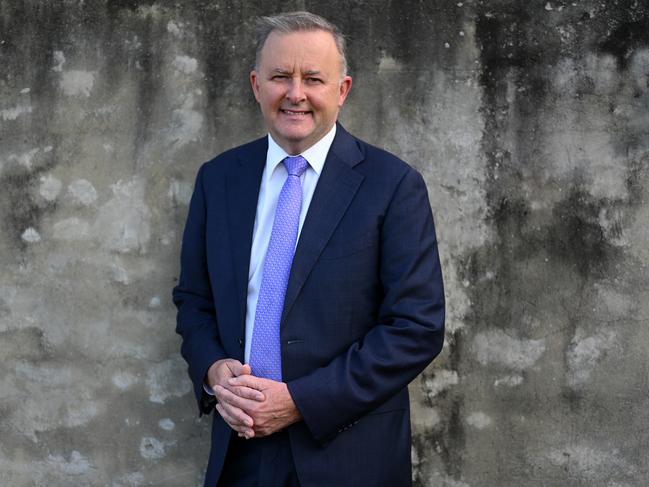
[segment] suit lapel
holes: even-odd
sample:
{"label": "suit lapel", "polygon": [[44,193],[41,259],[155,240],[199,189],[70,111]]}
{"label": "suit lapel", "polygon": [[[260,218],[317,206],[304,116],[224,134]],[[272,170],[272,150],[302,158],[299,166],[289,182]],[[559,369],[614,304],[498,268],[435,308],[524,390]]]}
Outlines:
{"label": "suit lapel", "polygon": [[239,303],[242,328],[245,328],[245,314],[247,297],[248,277],[253,231],[260,185],[267,154],[267,137],[255,141],[238,156],[238,164],[233,165],[227,177],[227,211],[236,286],[236,293]]}
{"label": "suit lapel", "polygon": [[293,261],[285,299],[282,321],[282,326],[309,274],[355,195],[364,177],[352,168],[364,158],[354,138],[338,124],[336,135],[328,154],[308,211],[300,236]]}

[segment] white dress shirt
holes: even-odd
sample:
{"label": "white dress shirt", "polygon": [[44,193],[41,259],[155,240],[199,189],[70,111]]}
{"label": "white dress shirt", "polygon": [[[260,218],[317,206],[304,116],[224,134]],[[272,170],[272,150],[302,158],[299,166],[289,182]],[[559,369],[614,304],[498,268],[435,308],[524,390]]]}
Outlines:
{"label": "white dress shirt", "polygon": [[[262,277],[264,260],[269,243],[277,204],[280,192],[288,174],[282,161],[289,156],[273,139],[269,133],[268,138],[268,148],[265,167],[262,176],[254,226],[248,280],[245,332],[245,344],[244,357],[245,363],[249,363],[256,309]],[[328,153],[336,133],[335,123],[331,130],[315,144],[300,154],[306,159],[309,165],[301,177],[302,195],[302,203],[299,222],[297,242],[314,192]],[[298,154],[289,154],[293,156]]]}

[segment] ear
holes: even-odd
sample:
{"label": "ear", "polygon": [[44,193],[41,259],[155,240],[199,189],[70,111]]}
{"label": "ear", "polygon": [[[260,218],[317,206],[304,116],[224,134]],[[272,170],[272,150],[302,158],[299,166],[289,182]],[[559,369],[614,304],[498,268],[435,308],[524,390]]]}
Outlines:
{"label": "ear", "polygon": [[259,93],[258,76],[257,72],[254,70],[250,72],[250,81],[253,92],[255,98],[259,103]]}
{"label": "ear", "polygon": [[352,78],[349,76],[345,76],[341,81],[339,89],[339,94],[338,107],[342,107],[346,99],[346,98],[350,91],[352,86]]}

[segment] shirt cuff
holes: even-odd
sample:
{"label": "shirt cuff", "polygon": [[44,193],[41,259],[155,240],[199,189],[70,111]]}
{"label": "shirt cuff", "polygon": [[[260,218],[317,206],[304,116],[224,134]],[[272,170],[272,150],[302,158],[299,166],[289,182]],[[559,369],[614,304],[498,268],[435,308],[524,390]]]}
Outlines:
{"label": "shirt cuff", "polygon": [[213,390],[204,383],[203,384],[203,388],[204,392],[211,396],[213,396],[215,395],[213,391]]}

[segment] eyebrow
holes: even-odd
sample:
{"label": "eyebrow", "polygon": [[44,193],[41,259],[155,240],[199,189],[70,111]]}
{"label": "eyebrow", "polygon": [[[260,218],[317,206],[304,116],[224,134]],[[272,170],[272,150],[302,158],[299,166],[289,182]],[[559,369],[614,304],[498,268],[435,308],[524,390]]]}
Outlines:
{"label": "eyebrow", "polygon": [[[281,68],[274,68],[271,72],[271,73],[280,74],[292,74],[293,72],[292,70],[288,70]],[[302,74],[310,76],[315,75],[320,75],[322,71],[316,70],[307,70]]]}

